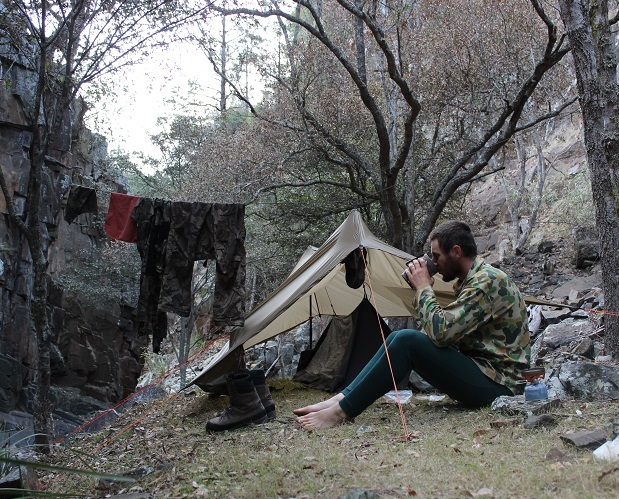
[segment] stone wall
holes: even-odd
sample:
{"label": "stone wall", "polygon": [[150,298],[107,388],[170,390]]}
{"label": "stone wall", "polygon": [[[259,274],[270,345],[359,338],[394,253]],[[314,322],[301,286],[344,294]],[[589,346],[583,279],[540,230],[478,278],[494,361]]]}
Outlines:
{"label": "stone wall", "polygon": [[[66,116],[63,131],[46,161],[42,190],[40,225],[49,261],[49,315],[53,335],[52,356],[52,377],[53,391],[63,392],[69,387],[75,393],[108,403],[121,399],[135,388],[142,364],[141,355],[148,338],[138,338],[133,327],[131,306],[87,304],[78,294],[65,292],[56,282],[79,251],[100,247],[108,242],[102,228],[111,191],[126,192],[123,178],[107,167],[107,146],[104,140],[82,127],[83,103],[78,101]],[[32,394],[30,364],[34,356],[29,315],[29,302],[31,298],[32,268],[28,247],[22,235],[9,221],[5,198],[0,194],[0,281],[0,412],[29,408]],[[3,81],[0,87],[0,163],[18,213],[24,212],[30,168],[29,155],[31,135],[28,130],[25,112],[35,76],[16,60],[1,58]],[[72,184],[83,185],[97,189],[99,213],[82,214],[70,225],[63,219],[66,199]],[[53,397],[62,406],[62,397]]]}

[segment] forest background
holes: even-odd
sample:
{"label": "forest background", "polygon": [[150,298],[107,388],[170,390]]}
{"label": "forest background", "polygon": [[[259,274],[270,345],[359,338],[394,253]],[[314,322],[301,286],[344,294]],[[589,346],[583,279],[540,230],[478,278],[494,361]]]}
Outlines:
{"label": "forest background", "polygon": [[[309,244],[321,242],[353,207],[359,209],[374,232],[386,241],[413,254],[421,254],[431,229],[443,218],[460,218],[472,188],[489,176],[501,176],[510,206],[505,229],[513,252],[522,252],[544,209],[544,183],[552,161],[544,154],[544,144],[552,132],[582,113],[589,163],[591,192],[600,238],[607,309],[619,311],[619,285],[615,282],[619,231],[614,174],[617,142],[615,103],[617,99],[615,34],[616,7],[608,2],[520,0],[478,0],[363,2],[358,0],[225,3],[97,1],[35,2],[3,1],[0,24],[8,42],[38,74],[34,104],[27,110],[33,142],[29,150],[31,169],[26,210],[16,210],[2,172],[0,181],[11,223],[20,228],[28,244],[35,269],[31,317],[38,355],[35,365],[38,408],[34,419],[39,435],[49,435],[49,324],[45,309],[48,296],[46,256],[39,234],[41,177],[48,151],[60,132],[64,115],[84,95],[94,105],[112,95],[113,87],[103,79],[180,39],[198,46],[220,79],[214,102],[205,102],[201,112],[182,112],[190,103],[181,103],[179,114],[161,118],[162,131],[152,136],[161,156],[142,158],[140,166],[119,150],[110,156],[112,166],[124,172],[134,194],[186,201],[235,202],[247,204],[248,310],[274,288]],[[610,316],[607,322],[607,348],[617,356],[619,329]],[[118,260],[106,247],[90,258]],[[515,177],[503,175],[508,164],[517,165]],[[478,229],[490,221],[472,219]],[[556,230],[570,231],[569,223]]]}

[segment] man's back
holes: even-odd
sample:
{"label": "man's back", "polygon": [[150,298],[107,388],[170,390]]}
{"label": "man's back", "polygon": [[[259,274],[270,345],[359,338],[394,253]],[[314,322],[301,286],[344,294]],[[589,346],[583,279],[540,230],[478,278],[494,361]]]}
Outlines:
{"label": "man's back", "polygon": [[530,340],[525,302],[519,290],[513,282],[504,272],[487,264],[480,257],[476,259],[465,280],[455,284],[456,300],[442,309],[439,305],[433,292],[427,288],[419,292],[419,313],[423,329],[437,346],[442,347],[452,346],[473,359],[484,373],[496,382],[514,389],[516,381],[521,378],[521,370],[528,368],[530,359]]}

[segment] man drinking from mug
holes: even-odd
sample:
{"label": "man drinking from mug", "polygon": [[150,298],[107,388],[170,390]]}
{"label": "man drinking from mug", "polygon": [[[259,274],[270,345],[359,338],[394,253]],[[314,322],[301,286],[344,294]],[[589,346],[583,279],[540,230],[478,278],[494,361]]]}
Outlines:
{"label": "man drinking from mug", "polygon": [[413,290],[413,304],[416,309],[422,331],[408,329],[397,331],[389,335],[386,342],[393,372],[392,378],[385,349],[381,348],[348,387],[328,400],[294,410],[298,421],[305,429],[319,429],[332,427],[343,421],[353,419],[393,387],[393,379],[400,379],[412,369],[434,387],[465,405],[474,408],[485,406],[501,395],[513,395],[522,371],[530,366],[530,342],[525,304],[521,293],[505,273],[485,263],[477,254],[476,243],[468,225],[457,221],[448,221],[436,228],[430,235],[432,260],[445,282],[455,281],[454,288],[456,299],[444,308],[440,306],[432,288],[433,280],[423,258],[410,261],[403,274]]}

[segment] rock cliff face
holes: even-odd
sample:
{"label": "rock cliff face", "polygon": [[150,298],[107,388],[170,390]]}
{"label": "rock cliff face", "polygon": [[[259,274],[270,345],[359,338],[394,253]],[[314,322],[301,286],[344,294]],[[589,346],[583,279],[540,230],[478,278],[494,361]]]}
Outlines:
{"label": "rock cliff face", "polygon": [[[570,114],[566,117],[557,119],[546,126],[541,134],[541,141],[545,166],[545,178],[542,198],[535,221],[523,251],[534,249],[544,241],[556,241],[562,237],[571,244],[583,236],[572,233],[582,227],[595,229],[595,225],[581,119]],[[534,207],[537,201],[540,172],[537,168],[540,156],[532,142],[526,146],[524,171],[514,156],[511,146],[507,146],[506,159],[503,164],[505,170],[483,178],[471,185],[465,206],[463,218],[473,226],[478,234],[489,237],[483,247],[508,255],[513,253],[513,239],[521,235],[515,231],[529,226],[532,222]],[[524,190],[519,194],[521,177],[524,173]]]}
{"label": "rock cliff face", "polygon": [[[127,192],[123,180],[116,172],[107,169],[107,147],[105,141],[82,127],[83,103],[77,102],[66,116],[63,131],[46,161],[43,184],[40,223],[48,257],[49,290],[48,308],[53,336],[52,355],[52,398],[60,410],[73,403],[77,394],[104,403],[116,402],[134,389],[141,370],[141,354],[148,338],[139,338],[134,330],[131,307],[83,300],[78,293],[68,293],[56,282],[80,251],[103,247],[108,242],[102,228],[110,192]],[[27,244],[17,228],[10,224],[4,196],[0,195],[0,256],[0,412],[29,408],[32,391],[30,366],[34,355],[29,316],[32,282],[32,263]],[[30,169],[28,152],[31,144],[25,113],[35,75],[17,61],[0,57],[3,76],[10,80],[11,85],[0,84],[0,164],[18,213],[24,212]],[[64,219],[66,200],[72,184],[95,188],[98,198],[98,213],[81,214],[70,226]]]}

